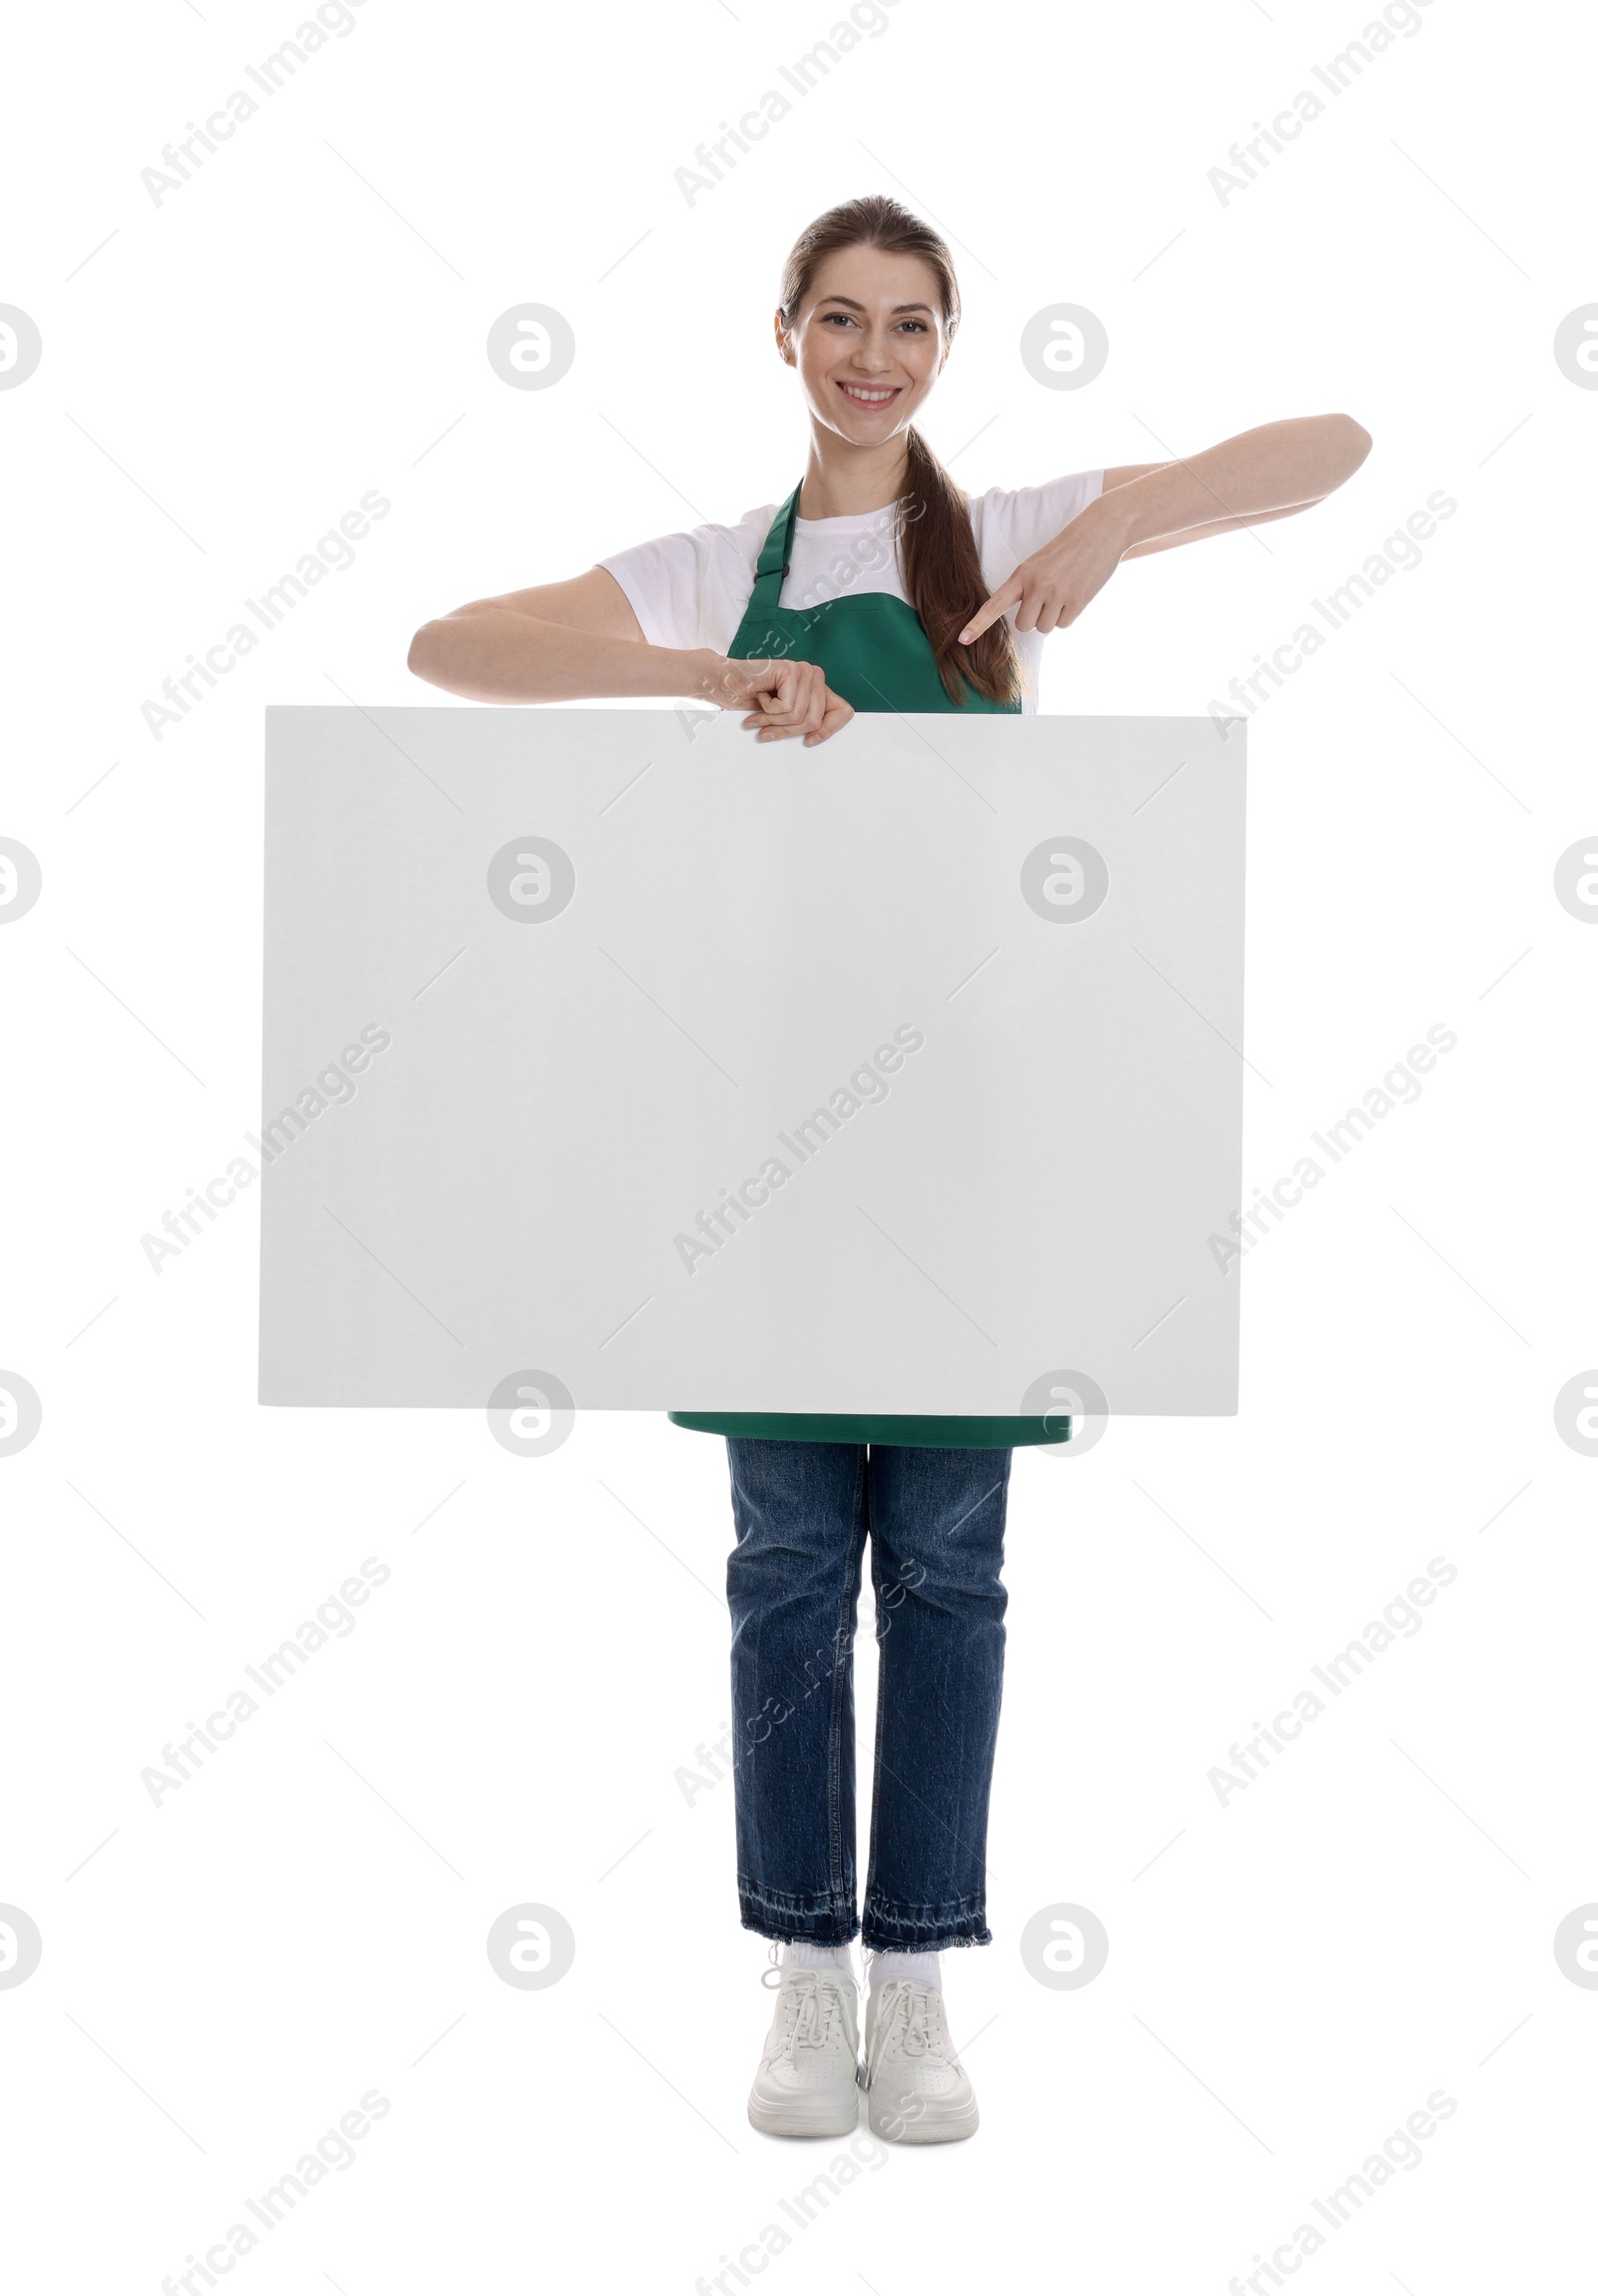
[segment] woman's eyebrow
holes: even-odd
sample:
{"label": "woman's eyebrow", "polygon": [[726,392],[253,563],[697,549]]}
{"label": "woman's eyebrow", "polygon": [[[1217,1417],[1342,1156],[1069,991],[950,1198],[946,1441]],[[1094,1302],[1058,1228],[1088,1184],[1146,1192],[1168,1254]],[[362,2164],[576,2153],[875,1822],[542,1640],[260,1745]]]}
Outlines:
{"label": "woman's eyebrow", "polygon": [[[839,295],[830,295],[819,299],[818,308],[830,304],[842,305],[853,311],[863,312],[866,307],[852,299]],[[894,314],[927,313],[930,317],[931,307],[923,303],[908,303],[893,307]]]}

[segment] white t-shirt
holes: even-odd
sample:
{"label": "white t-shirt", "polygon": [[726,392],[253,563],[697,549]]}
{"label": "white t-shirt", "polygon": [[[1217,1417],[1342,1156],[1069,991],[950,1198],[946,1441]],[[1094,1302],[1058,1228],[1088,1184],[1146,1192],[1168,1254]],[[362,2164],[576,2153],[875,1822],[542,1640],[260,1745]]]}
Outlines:
{"label": "white t-shirt", "polygon": [[[711,524],[649,540],[599,561],[626,593],[648,644],[674,649],[710,648],[725,654],[750,600],[758,558],[779,505],[771,503],[747,511],[733,527]],[[867,513],[797,520],[781,606],[803,610],[829,599],[875,591],[905,598],[893,535],[894,507]],[[1038,487],[990,490],[968,499],[974,533],[988,594],[1101,493],[1104,473],[1098,470],[1065,476]],[[1023,711],[1035,712],[1044,636],[1034,631],[1014,633],[1023,676]]]}

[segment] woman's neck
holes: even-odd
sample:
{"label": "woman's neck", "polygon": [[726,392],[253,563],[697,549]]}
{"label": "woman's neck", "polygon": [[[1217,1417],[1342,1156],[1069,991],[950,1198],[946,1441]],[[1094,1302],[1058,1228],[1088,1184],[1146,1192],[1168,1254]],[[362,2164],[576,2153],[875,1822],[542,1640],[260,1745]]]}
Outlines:
{"label": "woman's neck", "polygon": [[839,439],[835,433],[814,427],[798,503],[798,514],[805,518],[862,515],[891,505],[904,493],[908,470],[908,453],[902,433],[871,447],[856,447]]}

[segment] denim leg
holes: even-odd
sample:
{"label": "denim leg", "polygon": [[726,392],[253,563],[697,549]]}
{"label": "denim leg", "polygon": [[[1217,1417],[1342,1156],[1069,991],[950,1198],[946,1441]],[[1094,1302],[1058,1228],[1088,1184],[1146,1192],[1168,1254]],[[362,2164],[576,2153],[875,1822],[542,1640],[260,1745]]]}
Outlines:
{"label": "denim leg", "polygon": [[1000,1578],[1012,1453],[1007,1449],[870,1446],[868,1473],[873,1577],[881,1652],[870,1850],[862,1933],[865,1946],[910,1951],[992,1942],[986,1923],[986,1833],[1002,1686],[1007,1594]]}
{"label": "denim leg", "polygon": [[768,1937],[847,1943],[857,1930],[855,1849],[855,1750],[852,1658],[866,1523],[866,1445],[727,1438],[736,1545],[729,1559],[727,1585],[731,1619],[735,1810],[741,1923]]}

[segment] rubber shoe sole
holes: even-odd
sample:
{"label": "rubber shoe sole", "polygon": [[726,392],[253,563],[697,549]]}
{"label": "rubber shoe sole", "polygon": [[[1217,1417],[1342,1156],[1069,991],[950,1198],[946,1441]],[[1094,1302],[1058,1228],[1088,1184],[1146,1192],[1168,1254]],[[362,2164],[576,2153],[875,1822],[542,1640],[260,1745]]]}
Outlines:
{"label": "rubber shoe sole", "polygon": [[859,2124],[859,2092],[858,2083],[848,2096],[824,2090],[808,2092],[774,2091],[764,2088],[758,2075],[750,2091],[747,2110],[750,2123],[757,2130],[767,2135],[821,2138],[854,2134]]}
{"label": "rubber shoe sole", "polygon": [[902,2109],[886,2095],[868,2091],[868,2119],[871,2132],[888,2142],[918,2144],[960,2141],[973,2135],[981,2122],[975,2095],[970,2093],[961,2104],[948,2104],[936,2096],[907,2098]]}

